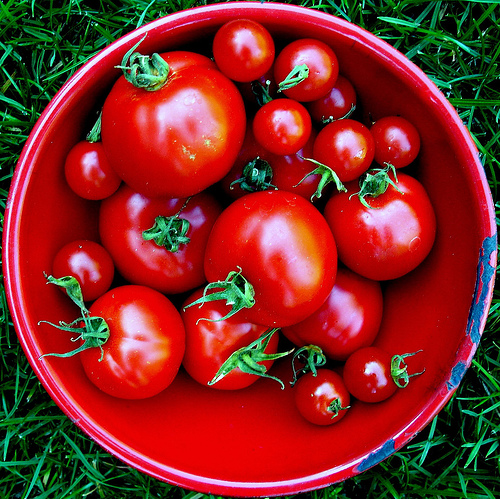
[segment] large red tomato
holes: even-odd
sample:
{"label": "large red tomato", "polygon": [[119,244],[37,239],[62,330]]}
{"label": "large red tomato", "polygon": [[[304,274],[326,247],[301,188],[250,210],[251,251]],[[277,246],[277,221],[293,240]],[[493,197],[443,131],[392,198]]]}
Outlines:
{"label": "large red tomato", "polygon": [[90,380],[103,391],[116,397],[130,399],[146,398],[157,394],[170,385],[179,370],[185,348],[185,333],[183,323],[179,313],[170,300],[160,293],[148,287],[132,285],[126,285],[112,289],[95,301],[89,310],[91,317],[102,317],[109,327],[109,338],[103,346],[102,357],[99,348],[90,348],[79,353],[85,371]]}
{"label": "large red tomato", "polygon": [[409,175],[398,173],[398,184],[388,186],[385,192],[375,197],[366,196],[363,203],[357,194],[360,188],[357,182],[350,183],[346,192],[334,194],[327,203],[324,214],[332,230],[338,247],[339,259],[352,270],[368,278],[376,280],[385,280],[398,278],[416,268],[428,255],[433,245],[436,232],[436,217],[430,200],[422,184]]}
{"label": "large red tomato", "polygon": [[311,344],[319,346],[328,357],[335,360],[344,361],[352,353],[358,349],[372,344],[378,332],[382,318],[383,308],[383,297],[380,283],[365,278],[347,269],[339,268],[335,284],[328,298],[321,307],[302,322],[282,329],[283,334],[299,347]]}
{"label": "large red tomato", "polygon": [[319,308],[326,299],[334,285],[337,267],[337,255],[334,238],[322,214],[309,202],[302,197],[285,191],[274,190],[253,193],[240,198],[227,207],[215,223],[208,241],[205,256],[205,274],[210,283],[225,280],[230,273],[239,272],[253,288],[255,304],[243,312],[250,322],[279,327],[299,322]]}
{"label": "large red tomato", "polygon": [[[187,199],[164,197],[148,197],[133,190],[125,184],[114,194],[100,203],[99,226],[101,241],[111,255],[120,274],[131,283],[149,286],[167,294],[184,292],[196,288],[205,282],[203,265],[205,248],[211,229],[222,209],[214,197],[206,191]],[[164,221],[172,216],[179,222],[187,220],[188,226],[186,234],[179,233],[178,245],[169,248],[161,241],[162,235],[160,228],[165,226]],[[157,240],[144,237],[144,231],[155,232],[158,236]],[[179,232],[179,228],[173,227],[174,232]],[[155,222],[159,217],[164,219]]]}
{"label": "large red tomato", "polygon": [[229,171],[242,143],[246,125],[245,111],[242,97],[234,84],[202,56],[185,57],[181,60],[163,64],[164,60],[169,61],[169,54],[162,57],[155,54],[149,64],[131,55],[130,71],[125,70],[128,79],[145,80],[140,77],[143,66],[154,65],[153,73],[164,72],[168,76],[163,83],[158,83],[154,90],[147,88],[138,88],[123,76],[118,79],[106,98],[102,113],[102,143],[111,165],[122,179],[134,189],[148,195],[167,195],[175,197],[186,197],[199,192],[219,180]]}

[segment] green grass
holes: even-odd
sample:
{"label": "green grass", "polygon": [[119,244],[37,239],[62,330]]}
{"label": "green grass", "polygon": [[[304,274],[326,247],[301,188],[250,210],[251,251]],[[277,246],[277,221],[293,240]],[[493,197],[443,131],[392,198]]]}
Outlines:
{"label": "green grass", "polygon": [[[88,438],[55,406],[32,372],[15,335],[2,288],[0,296],[1,405],[0,410],[0,498],[200,498],[205,496],[157,481],[130,468],[111,456]],[[500,6],[498,1],[356,0],[312,0],[299,2],[308,7],[331,13],[362,26],[386,40],[404,53],[427,73],[456,108],[477,143],[496,204],[499,209],[500,157],[500,94],[497,87],[500,74]],[[23,144],[42,110],[67,78],[95,53],[120,36],[144,23],[169,13],[205,3],[191,0],[148,0],[104,1],[55,0],[49,1],[11,0],[0,2],[0,196],[2,219],[11,176]],[[319,491],[301,495],[307,498],[500,498],[500,361],[498,331],[500,327],[500,296],[497,290],[483,338],[473,364],[453,398],[433,422],[406,447],[362,475]]]}

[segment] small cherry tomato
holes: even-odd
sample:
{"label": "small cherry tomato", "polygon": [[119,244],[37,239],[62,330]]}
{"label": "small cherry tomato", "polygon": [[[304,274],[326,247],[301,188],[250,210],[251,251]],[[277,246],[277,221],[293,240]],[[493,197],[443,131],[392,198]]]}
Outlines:
{"label": "small cherry tomato", "polygon": [[80,285],[83,297],[85,301],[93,301],[105,293],[111,286],[114,276],[114,264],[110,255],[106,249],[98,243],[90,240],[75,240],[63,246],[55,255],[52,266],[52,272],[55,278],[60,278],[66,276],[71,276],[75,277]]}
{"label": "small cherry tomato", "polygon": [[401,168],[407,166],[415,160],[420,150],[420,136],[414,125],[404,118],[397,116],[387,116],[378,120],[371,126],[370,131],[374,139],[375,145],[375,161],[381,165],[390,164],[397,168]]}
{"label": "small cherry tomato", "polygon": [[297,346],[301,347],[311,344],[318,346],[331,360],[345,361],[355,350],[372,344],[378,332],[381,323],[383,311],[383,298],[381,286],[379,282],[367,279],[345,268],[338,268],[335,284],[329,296],[323,305],[315,312],[301,322],[282,329],[283,334]]}
{"label": "small cherry tomato", "polygon": [[384,350],[374,346],[370,346],[356,351],[347,359],[344,365],[343,372],[344,381],[347,388],[351,395],[361,401],[373,403],[385,400],[394,394],[398,387],[393,379],[391,372],[391,366],[392,356]]}
{"label": "small cherry tomato", "polygon": [[398,278],[413,270],[426,258],[433,246],[436,232],[436,218],[431,202],[423,185],[414,178],[403,173],[397,173],[397,184],[392,173],[389,177],[393,183],[386,186],[386,191],[375,197],[363,198],[360,194],[362,190],[356,181],[346,185],[348,192],[334,193],[325,206],[324,215],[332,230],[337,244],[340,260],[353,271],[373,280],[385,280]]}
{"label": "small cherry tomato", "polygon": [[121,180],[110,164],[104,150],[103,146],[101,142],[92,142],[85,140],[79,142],[72,147],[67,156],[65,161],[64,168],[65,177],[68,184],[73,191],[82,198],[92,200],[101,200],[113,194],[119,187]]}
{"label": "small cherry tomato", "polygon": [[334,86],[329,93],[317,100],[306,103],[306,106],[310,113],[313,121],[323,124],[349,116],[351,112],[355,109],[357,100],[356,92],[352,84],[346,77],[339,75]]}
{"label": "small cherry tomato", "polygon": [[315,160],[331,168],[338,176],[342,182],[347,182],[358,178],[370,167],[374,157],[374,140],[368,128],[360,122],[350,119],[343,119],[327,124],[318,134],[313,149],[313,156]]}
{"label": "small cherry tomato", "polygon": [[[275,79],[279,87],[286,96],[301,102],[306,102],[318,99],[329,93],[338,78],[339,66],[337,58],[333,50],[325,42],[310,38],[304,38],[293,41],[284,47],[276,57],[274,68]],[[300,83],[295,83],[292,76],[292,84],[284,83],[295,69],[307,66],[307,75]]]}
{"label": "small cherry tomato", "polygon": [[258,79],[270,69],[274,61],[275,49],[273,38],[267,29],[258,22],[248,19],[236,19],[225,23],[216,33],[213,42],[213,55],[216,63],[221,72],[231,79],[238,82],[249,82]]}
{"label": "small cherry tomato", "polygon": [[312,128],[312,122],[309,113],[303,105],[295,100],[281,98],[272,100],[265,104],[259,109],[254,117],[253,124],[253,132],[256,139],[261,145],[271,152],[278,155],[287,155],[297,153],[307,142],[310,136]]}
{"label": "small cherry tomato", "polygon": [[295,393],[295,404],[298,410],[303,417],[310,422],[317,425],[330,425],[339,421],[347,414],[350,402],[350,395],[341,376],[332,370],[323,368],[317,370],[316,377],[313,372],[309,372],[300,377],[294,387]]}
{"label": "small cherry tomato", "polygon": [[89,310],[90,316],[103,318],[109,328],[109,337],[102,347],[102,352],[97,348],[91,348],[81,351],[79,355],[86,374],[93,383],[104,392],[119,398],[130,399],[141,399],[156,395],[171,384],[180,368],[185,349],[185,333],[180,314],[169,299],[159,292],[145,286],[125,285],[110,290],[93,303]]}

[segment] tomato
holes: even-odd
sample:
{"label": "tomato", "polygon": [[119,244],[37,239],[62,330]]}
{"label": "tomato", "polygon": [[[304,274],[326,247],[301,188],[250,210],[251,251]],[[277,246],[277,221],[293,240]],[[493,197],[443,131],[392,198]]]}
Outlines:
{"label": "tomato", "polygon": [[339,75],[334,86],[329,93],[319,99],[307,103],[306,106],[313,120],[318,123],[326,123],[346,117],[355,109],[357,100],[356,92],[351,82],[346,77]]}
{"label": "tomato", "polygon": [[[204,62],[199,64],[181,61],[181,69],[176,70],[176,63],[168,65],[169,56],[160,57],[155,53],[148,63],[139,58],[140,63],[133,62],[130,69],[117,80],[105,100],[102,113],[102,142],[109,161],[122,180],[135,190],[149,196],[160,196],[185,197],[198,193],[219,180],[229,171],[242,143],[245,131],[246,119],[243,100],[234,83],[216,69]],[[150,71],[158,82],[154,90],[137,87],[125,78],[149,82],[136,68],[149,65],[155,66]],[[157,74],[164,75],[163,81]],[[123,66],[129,64],[125,59]]]}
{"label": "tomato", "polygon": [[249,82],[258,79],[270,69],[274,61],[275,49],[273,38],[267,29],[258,22],[248,19],[236,19],[226,23],[217,30],[213,42],[213,55],[218,68],[230,79],[240,82]]}
{"label": "tomato", "polygon": [[299,347],[312,344],[321,348],[325,355],[333,360],[344,361],[352,353],[359,348],[371,345],[376,337],[381,323],[383,311],[383,297],[380,283],[360,276],[347,269],[338,268],[335,285],[325,303],[315,312],[301,322],[288,327],[282,328],[282,333]]}
{"label": "tomato", "polygon": [[[325,42],[310,38],[303,38],[291,42],[284,47],[276,57],[274,68],[275,79],[279,86],[287,97],[303,102],[313,101],[322,97],[330,91],[336,82],[339,71],[339,66],[337,58],[333,50]],[[297,84],[283,87],[282,83],[294,69],[304,65],[308,67],[308,76]]]}
{"label": "tomato", "polygon": [[113,194],[118,188],[121,182],[120,178],[110,165],[101,142],[92,142],[85,140],[79,142],[72,147],[65,160],[64,169],[65,177],[68,184],[73,191],[82,198],[92,200],[101,200]]}
{"label": "tomato", "polygon": [[[181,314],[185,327],[186,335],[186,348],[183,365],[189,375],[199,383],[219,389],[228,390],[240,389],[249,386],[259,379],[257,375],[244,372],[240,368],[236,368],[219,381],[213,384],[209,385],[224,362],[237,350],[250,344],[264,334],[266,330],[266,326],[252,324],[237,314],[223,320],[228,311],[227,305],[219,300],[206,303],[201,307],[195,306],[182,309]],[[264,352],[268,354],[273,354],[277,352],[279,336],[274,334]],[[200,298],[203,293],[203,289],[198,289],[185,301],[186,305]],[[272,359],[262,363],[268,371],[273,363]]]}
{"label": "tomato", "polygon": [[185,348],[185,335],[183,323],[179,313],[170,300],[160,293],[148,287],[132,285],[124,285],[110,290],[93,303],[89,310],[91,317],[102,317],[109,327],[109,338],[103,346],[102,358],[98,348],[89,348],[79,353],[84,370],[91,381],[104,392],[115,397],[130,399],[140,399],[154,396],[169,386],[175,377],[180,367]]}
{"label": "tomato", "polygon": [[262,106],[255,115],[253,121],[253,131],[255,138],[264,148],[273,153],[279,155],[287,155],[297,153],[307,142],[310,136],[312,128],[312,124],[310,116],[305,107],[300,103],[291,99],[285,99],[281,98],[272,100]]}
{"label": "tomato", "polygon": [[327,124],[318,134],[313,149],[313,158],[319,162],[331,168],[338,176],[342,182],[347,182],[358,178],[370,167],[374,157],[374,140],[368,128],[360,122],[350,119],[343,119]]}
{"label": "tomato", "polygon": [[114,275],[114,264],[110,255],[104,247],[98,243],[90,240],[76,240],[68,243],[59,249],[54,258],[52,266],[52,272],[55,278],[61,278],[67,276],[72,276],[76,278],[80,286],[85,301],[93,301],[107,291],[110,287],[113,281]]}
{"label": "tomato", "polygon": [[306,373],[299,379],[294,388],[294,396],[295,404],[298,410],[303,417],[310,422],[317,425],[330,425],[339,421],[347,414],[350,402],[350,395],[341,376],[332,370],[324,368],[317,370],[316,376],[311,372]]}
{"label": "tomato", "polygon": [[375,161],[381,165],[389,163],[396,168],[401,168],[407,166],[415,160],[420,150],[420,135],[414,125],[404,118],[397,116],[387,116],[378,120],[371,126],[370,130],[375,142]]}
{"label": "tomato", "polygon": [[422,184],[412,177],[403,173],[398,173],[396,187],[389,185],[384,193],[370,199],[365,205],[356,194],[360,189],[356,181],[347,185],[347,192],[337,193],[330,198],[325,207],[324,215],[332,230],[337,244],[340,260],[353,271],[373,280],[385,280],[398,278],[416,268],[428,255],[433,245],[436,232],[436,217],[430,200]]}
{"label": "tomato", "polygon": [[299,322],[319,308],[326,299],[334,284],[337,266],[337,256],[335,244],[331,231],[321,213],[309,202],[300,196],[285,191],[273,190],[249,194],[235,201],[224,210],[214,225],[207,244],[205,256],[205,274],[210,283],[226,280],[230,272],[240,272],[253,289],[254,305],[241,311],[250,322],[279,327]]}
{"label": "tomato", "polygon": [[[117,269],[123,277],[132,283],[146,285],[167,294],[184,292],[196,288],[205,282],[203,265],[205,247],[212,227],[223,208],[209,192],[203,192],[190,198],[148,197],[133,190],[125,184],[114,195],[101,202],[99,217],[99,229],[102,242],[112,256]],[[189,222],[189,227],[184,237],[188,238],[177,247],[169,248],[163,244],[159,245],[154,239],[146,240],[142,234],[155,226],[155,218],[160,217],[173,217],[179,214],[176,218]]]}

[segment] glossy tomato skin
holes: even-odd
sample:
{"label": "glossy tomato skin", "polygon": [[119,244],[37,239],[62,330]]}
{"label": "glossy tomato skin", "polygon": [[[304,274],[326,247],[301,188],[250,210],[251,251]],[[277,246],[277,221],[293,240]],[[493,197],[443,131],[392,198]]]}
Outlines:
{"label": "glossy tomato skin", "polygon": [[[317,370],[316,376],[311,372],[304,374],[298,381],[294,387],[295,394],[294,395],[295,404],[299,412],[305,419],[314,424],[324,426],[333,424],[338,422],[348,413],[348,409],[350,402],[350,395],[341,376],[333,370],[323,368]],[[328,407],[337,399],[338,408],[333,411]]]}
{"label": "glossy tomato skin", "polygon": [[101,142],[90,142],[85,140],[79,142],[72,147],[65,160],[64,170],[67,183],[76,194],[85,199],[94,200],[101,200],[113,194],[118,188],[121,182],[120,178],[110,165]]}
{"label": "glossy tomato skin", "polygon": [[367,197],[365,199],[371,208],[364,206],[355,194],[360,190],[357,181],[347,185],[347,192],[335,193],[326,204],[324,214],[331,228],[337,243],[339,258],[350,269],[370,279],[381,281],[401,277],[417,267],[427,256],[432,248],[436,233],[436,217],[430,200],[422,184],[414,178],[403,173],[398,173],[398,191],[390,185],[385,193],[375,198]]}
{"label": "glossy tomato skin", "polygon": [[297,153],[307,142],[310,136],[312,128],[312,122],[309,114],[306,108],[300,103],[291,99],[278,98],[270,101],[262,106],[255,115],[253,121],[253,133],[256,139],[264,148],[273,153],[279,155],[287,155]]}
{"label": "glossy tomato skin", "polygon": [[112,289],[93,303],[89,310],[91,315],[104,318],[110,329],[109,339],[103,346],[103,358],[100,362],[101,353],[97,347],[85,350],[79,353],[86,374],[95,385],[107,394],[123,399],[139,399],[151,397],[159,393],[169,386],[179,370],[185,349],[185,335],[184,326],[179,313],[170,300],[160,293],[148,287],[133,285],[125,285]]}
{"label": "glossy tomato skin", "polygon": [[105,293],[110,287],[113,281],[114,275],[114,263],[108,251],[101,245],[95,241],[87,240],[76,240],[68,243],[59,249],[54,258],[52,266],[52,273],[54,277],[59,278],[67,276],[72,276],[76,278],[80,285],[83,297],[85,301],[93,301]]}
{"label": "glossy tomato skin", "polygon": [[216,32],[213,43],[213,51],[214,59],[219,69],[229,78],[238,82],[250,82],[259,78],[269,70],[274,62],[275,52],[274,42],[270,33],[261,23],[248,19],[235,19],[222,25]]}
{"label": "glossy tomato skin", "polygon": [[227,207],[215,223],[208,241],[205,256],[205,274],[209,282],[224,280],[230,272],[241,270],[241,274],[250,282],[255,292],[255,306],[237,313],[244,314],[247,320],[253,323],[279,327],[299,322],[319,308],[326,299],[334,285],[337,267],[337,253],[334,239],[321,213],[309,202],[300,196],[284,191],[253,192],[237,200]]}
{"label": "glossy tomato skin", "polygon": [[246,121],[243,100],[234,83],[216,69],[202,65],[188,65],[177,71],[171,69],[167,82],[161,89],[154,91],[137,88],[121,76],[112,88],[105,101],[102,114],[102,142],[111,165],[122,179],[135,190],[150,196],[186,197],[198,193],[219,180],[229,171],[242,143],[245,131]]}
{"label": "glossy tomato skin", "polygon": [[419,132],[414,125],[404,118],[399,116],[387,116],[378,120],[371,126],[370,130],[375,142],[375,161],[381,165],[390,164],[397,168],[402,168],[409,165],[417,158],[421,144]]}
{"label": "glossy tomato skin", "polygon": [[297,66],[305,64],[309,69],[309,75],[305,80],[293,87],[282,91],[286,96],[301,102],[309,102],[320,98],[327,94],[333,87],[337,79],[339,72],[339,66],[337,58],[333,50],[326,44],[322,41],[310,38],[302,38],[293,41],[286,45],[276,57],[274,68],[275,79],[278,84],[283,81],[292,70]]}
{"label": "glossy tomato skin", "polygon": [[371,345],[370,347],[362,348],[353,353],[346,361],[343,368],[343,375],[346,386],[351,395],[363,402],[374,403],[385,400],[394,394],[397,390],[397,386],[392,378],[391,371],[391,355],[379,348]]}
{"label": "glossy tomato skin", "polygon": [[[214,377],[223,363],[237,350],[249,345],[263,335],[268,327],[247,322],[241,315],[236,314],[223,320],[230,308],[221,301],[206,302],[202,307],[196,306],[181,309],[181,316],[185,325],[186,337],[186,350],[183,361],[183,366],[191,377],[203,385],[222,390],[232,390],[245,388],[256,382],[260,378],[255,375],[242,372],[239,368],[234,369],[223,378],[212,385],[207,385]],[[273,354],[277,352],[279,336],[274,333],[264,353]],[[198,289],[185,301],[184,306],[189,304],[201,297],[204,289]],[[266,361],[262,363],[270,370],[274,361]]]}
{"label": "glossy tomato skin", "polygon": [[[193,196],[187,201],[183,198],[157,197],[148,197],[133,190],[125,183],[114,195],[101,202],[99,217],[99,228],[101,240],[111,255],[120,274],[131,283],[149,286],[166,294],[174,294],[184,292],[200,286],[205,281],[204,270],[204,251],[212,227],[222,210],[221,206],[212,194],[203,192]],[[154,226],[156,216],[173,216],[180,211],[179,217],[188,221],[190,225],[187,235],[190,239],[189,243],[180,245],[178,251],[172,252],[152,240],[145,240],[142,232]]]}
{"label": "glossy tomato skin", "polygon": [[374,158],[374,140],[368,128],[360,122],[347,118],[327,124],[319,133],[316,139],[313,149],[313,153],[314,159],[327,166],[333,169],[343,183],[359,178],[371,165]]}
{"label": "glossy tomato skin", "polygon": [[376,338],[381,323],[383,312],[383,295],[380,283],[365,278],[343,267],[338,267],[336,282],[329,296],[323,305],[315,312],[301,322],[288,327],[282,328],[282,333],[295,344],[300,347],[311,344],[319,346],[328,358],[339,361],[345,361],[353,352],[362,347],[370,346]]}

